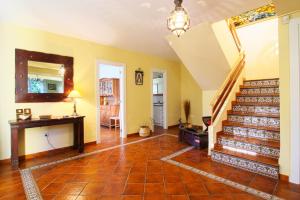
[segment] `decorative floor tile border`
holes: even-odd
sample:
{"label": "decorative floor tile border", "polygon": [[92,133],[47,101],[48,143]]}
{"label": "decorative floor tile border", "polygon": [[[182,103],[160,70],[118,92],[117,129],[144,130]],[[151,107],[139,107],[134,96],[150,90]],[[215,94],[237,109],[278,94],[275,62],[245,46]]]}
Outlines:
{"label": "decorative floor tile border", "polygon": [[171,159],[192,149],[195,147],[187,147],[168,156],[161,158],[161,160],[173,165],[180,167],[193,172],[197,174],[201,175],[219,182],[232,187],[243,191],[258,197],[269,200],[281,200],[283,199],[274,195],[263,192],[247,186],[240,184],[224,178],[215,175],[201,170],[173,160]]}
{"label": "decorative floor tile border", "polygon": [[26,196],[27,199],[34,200],[41,200],[42,198],[41,194],[40,193],[39,189],[33,177],[30,169],[23,169],[25,170],[20,170],[21,177],[24,189]]}
{"label": "decorative floor tile border", "polygon": [[107,151],[134,144],[158,138],[163,136],[167,136],[178,137],[178,136],[170,134],[163,134],[155,136],[154,136],[126,143],[127,144],[122,144],[113,146],[87,153],[83,153],[79,155],[59,160],[31,167],[24,169],[19,170],[20,172],[23,185],[26,196],[27,199],[32,200],[41,200],[43,199],[41,195],[38,187],[35,181],[31,172],[33,170],[58,164],[68,161],[74,160],[85,157],[101,153]]}
{"label": "decorative floor tile border", "polygon": [[[20,170],[23,185],[26,196],[27,199],[32,200],[41,200],[43,199],[38,187],[32,174],[31,171],[37,169],[57,164],[72,160],[73,160],[101,153],[107,151],[115,149],[133,144],[140,143],[149,140],[155,139],[164,136],[179,137],[171,134],[163,134],[139,140],[106,148],[87,153],[84,153],[79,155],[64,159],[43,164],[35,166]],[[243,185],[229,180],[212,174],[206,172],[184,164],[171,159],[193,149],[195,147],[187,147],[185,148],[165,157],[161,158],[162,161],[175,165],[193,172],[204,176],[230,186],[251,194],[262,198],[267,199],[281,200],[281,198]]]}

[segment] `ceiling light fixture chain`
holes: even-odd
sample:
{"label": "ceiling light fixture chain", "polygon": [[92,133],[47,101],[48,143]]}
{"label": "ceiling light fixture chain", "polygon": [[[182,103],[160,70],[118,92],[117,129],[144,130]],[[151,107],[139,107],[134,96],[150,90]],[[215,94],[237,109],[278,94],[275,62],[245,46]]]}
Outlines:
{"label": "ceiling light fixture chain", "polygon": [[189,16],[187,12],[182,6],[182,4],[183,0],[174,0],[175,8],[170,14],[170,15],[167,20],[168,29],[173,33],[179,37],[187,31],[190,27],[190,20]]}
{"label": "ceiling light fixture chain", "polygon": [[182,3],[182,0],[174,0],[174,5],[175,3],[176,7],[181,7]]}

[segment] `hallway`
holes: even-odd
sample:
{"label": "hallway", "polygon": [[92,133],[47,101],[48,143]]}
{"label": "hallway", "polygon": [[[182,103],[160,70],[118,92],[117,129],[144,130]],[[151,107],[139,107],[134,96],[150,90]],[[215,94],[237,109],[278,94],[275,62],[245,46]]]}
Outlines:
{"label": "hallway", "polygon": [[[62,159],[59,164],[49,162],[55,159],[50,157],[47,164],[26,170],[20,171],[23,175],[27,173],[34,175],[25,184],[27,189],[31,187],[30,180],[37,183],[36,193],[31,189],[33,195],[42,195],[44,199],[166,199],[256,199],[263,198],[267,199],[272,198],[273,194],[279,197],[290,199],[299,199],[300,195],[300,187],[292,184],[261,176],[248,172],[230,167],[217,163],[211,161],[204,151],[195,150],[184,144],[179,143],[176,137],[177,127],[170,130],[162,132],[158,132],[147,138],[143,138],[132,136],[127,139],[116,141],[112,134],[111,140],[97,145],[88,145],[86,149],[86,153],[82,155],[77,155],[73,152],[74,157],[56,158],[57,159]],[[9,194],[7,186],[5,195],[3,188],[5,187],[2,183],[0,186],[0,197],[12,198]],[[6,169],[6,178],[3,173],[1,177],[5,179],[9,182],[14,182]],[[18,199],[24,199],[25,197],[20,188],[18,193],[14,193]],[[36,165],[39,159],[35,159],[35,163],[26,161],[26,166]],[[14,173],[14,179],[18,179],[16,170]]]}

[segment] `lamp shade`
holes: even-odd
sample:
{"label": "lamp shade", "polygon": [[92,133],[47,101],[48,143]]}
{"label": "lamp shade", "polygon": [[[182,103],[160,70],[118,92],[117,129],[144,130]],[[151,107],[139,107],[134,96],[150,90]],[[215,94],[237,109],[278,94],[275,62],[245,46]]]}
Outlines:
{"label": "lamp shade", "polygon": [[68,96],[70,98],[81,98],[81,96],[79,92],[75,90],[72,90]]}
{"label": "lamp shade", "polygon": [[183,34],[189,29],[190,25],[190,19],[188,14],[186,10],[181,6],[182,2],[182,0],[175,0],[174,2],[176,6],[175,5],[175,10],[173,10],[167,20],[168,29],[172,31],[172,33],[173,33],[179,37]]}

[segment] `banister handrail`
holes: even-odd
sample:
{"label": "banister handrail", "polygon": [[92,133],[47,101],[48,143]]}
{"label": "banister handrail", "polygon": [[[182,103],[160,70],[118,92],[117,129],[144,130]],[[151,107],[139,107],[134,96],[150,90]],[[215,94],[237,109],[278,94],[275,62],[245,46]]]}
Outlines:
{"label": "banister handrail", "polygon": [[231,71],[224,82],[223,85],[211,103],[212,107],[212,122],[215,120],[219,113],[224,103],[231,91],[235,83],[239,77],[244,67],[245,63],[245,56],[244,52],[241,52],[237,63],[238,63]]}
{"label": "banister handrail", "polygon": [[227,24],[229,28],[234,40],[238,50],[240,53],[242,50],[242,46],[236,31],[236,28],[234,24],[232,19],[227,19]]}
{"label": "banister handrail", "polygon": [[227,23],[228,27],[231,33],[235,43],[239,52],[239,56],[237,61],[233,68],[229,74],[226,78],[219,90],[211,102],[212,110],[212,122],[215,120],[218,115],[225,101],[230,93],[230,92],[241,73],[244,67],[245,63],[245,54],[243,50],[242,49],[241,43],[237,34],[235,26],[232,20],[228,18]]}

